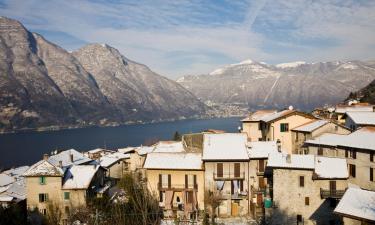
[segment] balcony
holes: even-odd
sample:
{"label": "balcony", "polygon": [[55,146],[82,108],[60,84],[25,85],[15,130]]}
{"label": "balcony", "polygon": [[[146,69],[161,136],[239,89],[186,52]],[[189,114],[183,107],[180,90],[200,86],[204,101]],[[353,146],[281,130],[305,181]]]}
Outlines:
{"label": "balcony", "polygon": [[158,189],[159,191],[172,190],[176,191],[191,190],[198,190],[198,184],[188,184],[190,185],[182,184],[171,184],[169,188],[168,183],[158,183]]}
{"label": "balcony", "polygon": [[344,194],[346,190],[328,190],[320,189],[321,198],[324,199],[331,198],[338,199],[342,198],[342,197]]}
{"label": "balcony", "polygon": [[213,176],[214,180],[241,180],[245,179],[245,172],[243,172],[239,174],[231,173],[225,173],[221,174],[213,173]]}

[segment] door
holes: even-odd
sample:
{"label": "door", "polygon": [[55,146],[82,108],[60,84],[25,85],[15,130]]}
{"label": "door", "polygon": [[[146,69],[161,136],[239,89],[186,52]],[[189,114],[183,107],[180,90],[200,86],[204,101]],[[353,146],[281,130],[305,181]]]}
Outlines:
{"label": "door", "polygon": [[232,202],[231,209],[232,209],[231,212],[231,216],[236,217],[238,216],[239,212],[239,204],[236,202]]}

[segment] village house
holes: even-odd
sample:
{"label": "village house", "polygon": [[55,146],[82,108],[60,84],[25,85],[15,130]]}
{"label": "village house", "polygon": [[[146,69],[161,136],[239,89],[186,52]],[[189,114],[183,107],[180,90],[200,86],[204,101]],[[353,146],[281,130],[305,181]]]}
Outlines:
{"label": "village house", "polygon": [[305,154],[304,149],[302,147],[305,141],[311,139],[312,139],[325,133],[345,134],[349,134],[351,132],[350,129],[342,125],[326,120],[312,120],[300,126],[296,127],[291,130],[292,132],[292,153],[295,154]]}
{"label": "village house", "polygon": [[266,204],[267,198],[265,203],[267,219],[270,224],[303,224],[307,225],[320,224],[340,224],[340,218],[336,215],[332,213],[338,201],[342,196],[347,188],[347,182],[348,174],[346,160],[336,158],[322,157],[311,155],[302,155],[277,153],[279,154],[270,154],[267,167],[272,170],[272,190],[269,194],[274,204]]}
{"label": "village house", "polygon": [[14,168],[1,172],[3,173],[0,173],[0,207],[7,207],[11,205],[12,204],[17,204],[25,201],[26,197],[26,190],[24,177],[22,175],[25,171],[29,169],[29,166],[24,166],[20,167]]}
{"label": "village house", "polygon": [[206,191],[213,193],[215,192],[220,194],[222,200],[220,205],[216,210],[215,214],[222,217],[250,215],[249,200],[249,156],[247,150],[247,135],[243,133],[229,133],[215,134],[205,133],[203,136],[203,155],[202,160],[204,161],[205,169],[205,187]]}
{"label": "village house", "polygon": [[335,213],[342,217],[343,221],[343,225],[368,225],[375,224],[375,192],[361,189],[357,188],[348,188],[344,195],[335,209],[334,212]]}
{"label": "village house", "polygon": [[148,186],[151,191],[158,194],[159,200],[159,204],[163,210],[165,217],[173,218],[178,217],[181,219],[197,219],[198,211],[200,210],[204,210],[204,170],[201,153],[177,152],[152,152],[147,155],[144,167],[146,174]]}
{"label": "village house", "polygon": [[348,135],[328,134],[324,134],[314,139],[305,141],[304,147],[305,147],[308,154],[323,156],[342,158],[347,160],[349,173],[349,182],[359,186],[362,188],[370,190],[375,190],[375,138],[375,127],[363,127]]}
{"label": "village house", "polygon": [[101,148],[95,148],[97,149],[93,149],[88,151],[84,153],[85,156],[91,159],[96,160],[106,155],[111,154],[116,152],[112,150],[109,150]]}
{"label": "village house", "polygon": [[270,154],[274,154],[280,151],[279,147],[275,141],[263,142],[260,141],[256,142],[248,142],[248,152],[250,160],[249,165],[249,174],[250,196],[250,215],[254,218],[264,217],[264,200],[268,192],[269,194],[268,180],[265,175],[267,162]]}
{"label": "village house", "polygon": [[375,112],[347,112],[343,117],[344,120],[345,118],[345,126],[350,128],[353,131],[361,127],[365,127],[370,126],[375,127]]}
{"label": "village house", "polygon": [[118,149],[118,152],[125,154],[130,154],[130,158],[129,158],[125,160],[126,166],[125,168],[127,172],[133,173],[137,172],[142,173],[143,169],[143,167],[147,154],[152,152],[154,150],[154,146],[141,146],[137,147],[130,147],[122,148]]}
{"label": "village house", "polygon": [[336,119],[338,123],[343,124],[345,124],[345,119],[344,117],[347,112],[374,112],[374,106],[367,103],[353,103],[355,104],[345,105],[338,105],[336,106],[332,116],[332,119]]}
{"label": "village house", "polygon": [[257,115],[255,120],[251,115],[249,119],[242,120],[242,131],[248,135],[249,140],[254,141],[260,140],[263,141],[279,141],[282,149],[287,151],[287,153],[292,153],[292,134],[291,130],[315,119],[312,115],[298,111],[294,110],[290,106],[290,109],[277,112],[267,111],[259,115],[256,111],[254,114]]}
{"label": "village house", "polygon": [[128,152],[127,154],[119,152],[111,152],[101,157],[97,160],[100,165],[101,166],[106,169],[107,169],[107,173],[106,174],[108,178],[111,178],[115,180],[115,181],[121,179],[128,170],[128,164],[127,160],[130,159],[130,155]]}
{"label": "village house", "polygon": [[101,196],[105,190],[110,187],[105,185],[104,181],[105,175],[105,169],[101,167],[82,154],[74,150],[68,150],[49,157],[45,154],[42,160],[31,166],[23,175],[26,181],[27,208],[30,210],[38,209],[42,214],[47,215],[50,206],[57,206],[60,210],[63,216],[63,221],[70,212],[71,208],[83,207],[86,205],[86,201],[90,198],[96,197],[97,195]]}

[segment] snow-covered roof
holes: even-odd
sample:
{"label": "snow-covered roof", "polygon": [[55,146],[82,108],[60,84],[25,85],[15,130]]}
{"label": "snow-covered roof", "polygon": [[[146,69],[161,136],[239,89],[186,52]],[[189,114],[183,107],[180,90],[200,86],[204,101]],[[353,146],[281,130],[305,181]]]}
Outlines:
{"label": "snow-covered roof", "polygon": [[116,153],[109,154],[101,157],[99,160],[100,165],[106,168],[111,166],[117,162],[121,161],[121,160],[130,158],[130,154],[129,153],[125,154],[120,152],[114,152]]}
{"label": "snow-covered roof", "polygon": [[[59,161],[62,161],[62,166],[64,167],[72,165],[79,165],[87,163],[93,161],[93,160],[83,155],[83,153],[81,153],[73,149],[68,149],[70,150],[66,150],[54,155],[52,155],[48,158],[48,162],[56,166],[59,166]],[[73,157],[73,161],[71,161],[71,154]]]}
{"label": "snow-covered roof", "polygon": [[292,130],[302,132],[311,132],[329,123],[329,121],[325,120],[314,120],[302,125],[292,129]]}
{"label": "snow-covered roof", "polygon": [[23,175],[27,177],[28,176],[63,176],[64,172],[63,171],[60,167],[54,165],[48,161],[44,160],[41,160],[30,167]]}
{"label": "snow-covered roof", "polygon": [[317,178],[326,179],[344,179],[348,178],[349,174],[348,175],[347,164],[346,159],[335,158],[327,157],[316,157],[315,162],[315,168],[314,172],[317,177]]}
{"label": "snow-covered roof", "polygon": [[276,142],[277,141],[259,141],[255,142],[248,142],[248,152],[250,159],[259,159],[268,158],[269,156],[269,154],[278,152],[278,148]]}
{"label": "snow-covered roof", "polygon": [[146,155],[147,154],[153,152],[154,148],[153,146],[141,146],[136,148],[138,149],[136,150],[140,156]]}
{"label": "snow-covered roof", "polygon": [[203,134],[203,155],[202,159],[206,161],[231,161],[241,160],[239,161],[250,160],[247,152],[247,135],[243,133],[224,133],[222,134]]}
{"label": "snow-covered roof", "polygon": [[375,112],[347,112],[346,115],[352,119],[356,124],[363,125],[375,125]]}
{"label": "snow-covered roof", "polygon": [[243,122],[252,122],[252,121],[254,122],[259,121],[264,117],[268,115],[273,114],[277,112],[277,110],[259,110],[253,113],[249,116],[244,119],[240,120]]}
{"label": "snow-covered roof", "polygon": [[308,140],[304,142],[307,144],[319,145],[334,146],[332,147],[340,146],[356,148],[363,149],[373,150],[375,151],[375,137],[375,127],[363,127],[350,134],[346,135],[330,134],[324,134],[314,139]]}
{"label": "snow-covered roof", "polygon": [[355,112],[353,111],[360,112],[372,112],[373,110],[373,106],[371,105],[341,105],[342,106],[338,105],[335,110],[336,113],[345,114],[347,112]]}
{"label": "snow-covered roof", "polygon": [[93,178],[100,167],[101,166],[91,165],[74,165],[68,169],[65,174],[63,182],[64,182],[62,189],[87,189],[89,186]]}
{"label": "snow-covered roof", "polygon": [[98,153],[103,151],[105,150],[101,148],[97,148],[92,150],[86,151],[89,153],[93,154]]}
{"label": "snow-covered roof", "polygon": [[294,110],[285,110],[271,114],[268,115],[261,118],[262,121],[266,122],[270,122],[278,119],[282,117],[286,116],[295,112],[297,111]]}
{"label": "snow-covered roof", "polygon": [[7,195],[17,199],[22,200],[26,199],[26,186],[24,182],[15,182],[7,189],[6,194]]}
{"label": "snow-covered roof", "polygon": [[152,152],[154,153],[149,153],[146,158],[144,165],[144,168],[149,169],[174,169],[195,170],[201,170],[202,168],[202,157],[200,153],[162,153]]}
{"label": "snow-covered roof", "polygon": [[118,151],[118,152],[125,153],[129,153],[137,150],[137,147],[127,147],[123,148],[119,148]]}
{"label": "snow-covered roof", "polygon": [[6,174],[0,174],[0,187],[2,187],[7,186],[15,181],[16,180],[12,177]]}
{"label": "snow-covered roof", "polygon": [[0,197],[0,202],[10,202],[14,199],[13,198],[12,196],[9,196],[5,194],[1,194]]}
{"label": "snow-covered roof", "polygon": [[153,152],[185,152],[183,145],[181,141],[159,141],[155,146]]}
{"label": "snow-covered roof", "polygon": [[359,219],[363,219],[368,221],[375,222],[375,191],[370,191],[364,190],[357,188],[348,188],[340,201],[334,211],[334,212],[345,216]]}
{"label": "snow-covered roof", "polygon": [[18,177],[24,174],[30,167],[28,166],[23,166],[15,168],[14,168],[1,172],[4,174],[6,174],[13,177]]}
{"label": "snow-covered roof", "polygon": [[277,153],[273,154],[270,154],[268,160],[267,167],[278,168],[282,168],[289,169],[287,168],[294,169],[302,169],[313,170],[315,167],[315,156],[313,155],[306,155],[288,154],[290,155],[283,153]]}

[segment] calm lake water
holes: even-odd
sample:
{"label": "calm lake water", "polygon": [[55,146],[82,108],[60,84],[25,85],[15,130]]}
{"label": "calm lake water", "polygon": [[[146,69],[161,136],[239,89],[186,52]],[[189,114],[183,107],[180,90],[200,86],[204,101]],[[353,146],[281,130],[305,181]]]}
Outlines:
{"label": "calm lake water", "polygon": [[85,128],[68,130],[41,132],[31,132],[12,134],[0,134],[0,169],[13,166],[26,165],[30,165],[41,159],[44,153],[49,153],[53,150],[58,149],[60,150],[73,148],[80,151],[88,150],[100,147],[110,149],[115,149],[130,146],[137,146],[142,144],[151,139],[168,140],[172,139],[174,132],[185,133],[199,132],[208,129],[220,129],[229,132],[236,132],[239,125],[240,118],[219,118],[217,119],[195,120],[186,120],[174,122],[168,122],[152,124],[136,125],[130,125],[115,127],[93,128]]}

